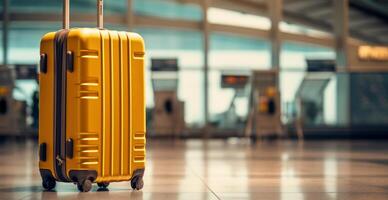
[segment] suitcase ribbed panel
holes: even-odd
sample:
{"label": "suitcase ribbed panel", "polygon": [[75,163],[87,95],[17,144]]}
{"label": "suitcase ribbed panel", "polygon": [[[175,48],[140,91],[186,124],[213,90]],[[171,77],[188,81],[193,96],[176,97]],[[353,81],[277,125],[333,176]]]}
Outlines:
{"label": "suitcase ribbed panel", "polygon": [[[101,31],[102,37],[102,46],[104,53],[102,60],[105,66],[103,68],[103,111],[104,115],[103,120],[103,131],[101,177],[99,180],[122,179],[129,179],[131,173],[130,168],[130,129],[129,131],[131,114],[130,103],[130,93],[131,89],[130,84],[130,65],[129,52],[130,46],[127,34],[113,31]],[[120,178],[116,176],[122,176]]]}
{"label": "suitcase ribbed panel", "polygon": [[[74,67],[74,73],[67,72],[68,85],[67,102],[67,137],[75,140],[75,154],[74,158],[67,161],[69,169],[75,166],[73,163],[74,161],[79,165],[74,169],[94,170],[100,165],[100,145],[101,119],[102,115],[101,110],[101,71],[98,66],[100,66],[100,45],[98,42],[98,33],[90,29],[86,30],[75,29],[70,32],[69,36],[68,49],[72,51],[78,59],[75,59]],[[80,42],[79,35],[89,38],[87,42]],[[99,123],[95,123],[97,119]]]}
{"label": "suitcase ribbed panel", "polygon": [[145,92],[144,90],[145,86],[144,63],[144,45],[142,41],[140,36],[136,34],[128,34],[131,39],[131,47],[130,49],[131,63],[133,67],[131,67],[131,81],[137,86],[133,85],[131,95],[132,104],[131,111],[132,115],[137,116],[132,118],[131,122],[132,136],[131,144],[132,152],[131,172],[132,172],[138,169],[144,168],[145,160],[145,100]]}
{"label": "suitcase ribbed panel", "polygon": [[119,163],[120,153],[119,136],[121,135],[120,124],[120,73],[120,65],[119,60],[120,54],[118,44],[118,36],[116,32],[110,31],[110,58],[111,82],[110,81],[111,88],[111,117],[112,123],[110,135],[111,139],[111,147],[110,151],[111,155],[111,168],[110,175],[115,176],[119,175],[118,173],[120,164]]}
{"label": "suitcase ribbed panel", "polygon": [[127,35],[123,32],[119,32],[119,36],[120,42],[119,44],[120,48],[120,59],[121,67],[120,71],[121,95],[121,145],[120,143],[121,148],[120,165],[121,163],[120,170],[120,174],[130,176],[130,171],[129,167],[130,165],[130,152],[129,145],[130,134],[129,130],[131,118],[130,113],[130,106],[131,104],[129,95],[131,90],[130,78],[130,70],[129,45],[129,41]]}
{"label": "suitcase ribbed panel", "polygon": [[[98,119],[101,114],[98,108],[100,104],[101,100],[99,96],[99,89],[100,85],[98,79],[99,71],[90,69],[93,64],[98,64],[98,57],[80,56],[80,63],[83,68],[78,68],[77,73],[81,74],[81,79],[79,85],[78,95],[74,98],[72,94],[68,93],[68,102],[75,98],[78,102],[73,109],[69,108],[68,119],[68,125],[72,128],[72,123],[76,122],[72,116],[71,110],[78,112],[79,119],[78,122],[78,137],[77,144],[78,149],[76,158],[80,165],[80,168],[85,169],[94,169],[99,163],[99,145],[100,141],[99,134],[99,125],[95,123],[95,119]],[[85,56],[87,50],[81,50]],[[82,76],[84,74],[88,76]]]}
{"label": "suitcase ribbed panel", "polygon": [[111,57],[110,48],[110,34],[106,31],[101,31],[102,47],[102,52],[104,52],[102,55],[102,64],[101,69],[102,67],[103,87],[103,118],[102,151],[101,177],[110,176],[111,174],[111,118],[112,120],[111,111],[111,66],[110,59],[111,61],[110,55]]}

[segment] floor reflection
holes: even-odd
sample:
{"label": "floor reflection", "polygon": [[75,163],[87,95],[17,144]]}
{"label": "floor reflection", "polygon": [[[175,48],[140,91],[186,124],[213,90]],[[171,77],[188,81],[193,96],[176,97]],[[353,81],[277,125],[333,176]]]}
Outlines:
{"label": "floor reflection", "polygon": [[282,153],[281,158],[281,164],[280,185],[280,192],[281,200],[288,200],[289,198],[288,193],[298,193],[301,195],[296,196],[294,200],[304,200],[303,192],[302,189],[299,177],[296,175],[293,163],[290,159],[290,157],[289,153]]}
{"label": "floor reflection", "polygon": [[359,141],[355,142],[339,141],[329,141],[325,142],[309,141],[299,144],[293,141],[263,142],[255,146],[250,145],[246,140],[210,140],[205,142],[201,140],[176,141],[148,139],[147,167],[145,177],[145,188],[141,191],[134,191],[130,189],[129,182],[112,183],[107,191],[98,191],[96,185],[90,193],[79,193],[74,184],[62,183],[57,184],[56,192],[43,191],[37,167],[37,148],[36,141],[2,141],[0,148],[0,199],[133,199],[255,199],[282,200],[289,199],[296,200],[319,199],[326,200],[343,199],[348,200],[371,199],[384,200],[388,199],[388,144],[381,141]]}
{"label": "floor reflection", "polygon": [[338,164],[336,158],[336,156],[332,154],[334,153],[329,153],[325,156],[324,163],[324,179],[325,191],[331,199],[337,199],[337,186],[338,188],[337,181],[338,176],[337,171]]}

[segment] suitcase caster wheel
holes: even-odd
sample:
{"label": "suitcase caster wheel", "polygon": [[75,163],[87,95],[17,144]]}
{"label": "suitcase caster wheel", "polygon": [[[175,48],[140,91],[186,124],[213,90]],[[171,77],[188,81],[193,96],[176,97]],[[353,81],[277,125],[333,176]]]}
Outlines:
{"label": "suitcase caster wheel", "polygon": [[98,187],[103,188],[107,188],[109,186],[109,182],[100,182],[102,183],[97,183]]}
{"label": "suitcase caster wheel", "polygon": [[92,184],[91,180],[87,179],[85,180],[80,184],[79,182],[77,185],[78,190],[81,192],[89,192],[92,188]]}
{"label": "suitcase caster wheel", "polygon": [[142,177],[136,176],[131,180],[131,185],[132,189],[136,190],[140,190],[142,189],[144,184],[143,179]]}
{"label": "suitcase caster wheel", "polygon": [[45,179],[47,180],[43,180],[42,183],[43,188],[47,190],[51,190],[55,188],[56,184],[56,181],[53,179]]}

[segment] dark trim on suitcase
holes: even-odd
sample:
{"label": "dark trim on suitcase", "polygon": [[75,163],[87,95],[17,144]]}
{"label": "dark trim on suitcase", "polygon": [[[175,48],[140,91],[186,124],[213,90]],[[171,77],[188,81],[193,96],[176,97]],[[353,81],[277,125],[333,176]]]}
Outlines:
{"label": "dark trim on suitcase", "polygon": [[45,143],[43,143],[39,145],[39,157],[40,161],[46,161],[47,159],[47,144]]}
{"label": "dark trim on suitcase", "polygon": [[54,146],[54,167],[57,180],[64,182],[70,182],[71,180],[66,174],[66,147],[65,143],[66,139],[66,91],[67,79],[66,75],[67,69],[67,37],[70,30],[62,30],[55,33],[54,44],[54,138],[53,142]]}

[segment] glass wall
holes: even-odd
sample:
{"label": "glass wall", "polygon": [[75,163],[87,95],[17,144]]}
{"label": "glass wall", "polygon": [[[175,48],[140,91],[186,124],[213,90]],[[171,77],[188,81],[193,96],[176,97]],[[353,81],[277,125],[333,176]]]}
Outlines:
{"label": "glass wall", "polygon": [[245,124],[248,111],[249,83],[245,89],[221,88],[221,75],[225,73],[229,74],[244,75],[250,75],[252,70],[263,69],[270,69],[270,45],[268,41],[255,38],[245,37],[232,35],[221,33],[212,33],[210,39],[209,64],[210,68],[209,75],[209,115],[211,123],[216,127],[222,129],[238,129],[242,130]]}
{"label": "glass wall", "polygon": [[271,23],[269,18],[261,16],[249,14],[223,9],[218,8],[210,7],[207,12],[208,12],[208,21],[209,23],[220,24],[236,26],[242,27],[255,28],[266,30],[269,30],[271,26]]}
{"label": "glass wall", "polygon": [[40,41],[43,35],[48,32],[54,31],[59,29],[59,23],[44,23],[44,25],[41,23],[30,23],[14,22],[10,24],[10,29],[8,39],[9,37],[8,46],[9,44],[8,62],[11,64],[37,64],[39,61],[39,51]]}
{"label": "glass wall", "polygon": [[[322,95],[322,102],[312,103],[306,104],[304,109],[311,109],[311,115],[315,117],[309,125],[336,125],[336,94],[336,76],[334,72],[330,73],[314,72],[307,72],[307,60],[328,60],[334,61],[335,57],[335,53],[333,49],[319,46],[298,43],[284,42],[282,46],[281,53],[280,92],[281,90],[283,121],[291,123],[297,112],[297,98],[302,95],[299,95],[302,91],[304,96],[313,95]],[[316,77],[316,81],[310,79]],[[321,91],[314,91],[316,90],[323,90]]]}
{"label": "glass wall", "polygon": [[352,73],[350,76],[350,85],[351,83],[350,92],[351,124],[357,126],[377,126],[386,125],[388,122],[388,73]]}
{"label": "glass wall", "polygon": [[[160,58],[177,58],[179,67],[178,78],[178,99],[184,101],[185,115],[185,119],[187,127],[202,127],[204,124],[204,105],[203,98],[204,94],[203,85],[203,41],[201,32],[197,31],[176,30],[172,29],[140,28],[136,28],[135,31],[141,34],[146,41],[147,55],[146,54],[147,78],[147,106],[152,108],[154,104],[154,98],[151,80],[151,59]],[[160,18],[186,20],[193,21],[202,21],[202,10],[198,4],[186,3],[180,3],[175,1],[161,0],[133,0],[133,5],[134,13],[138,16],[151,16]]]}
{"label": "glass wall", "polygon": [[[16,0],[18,1],[11,0],[10,3],[11,11],[21,13],[62,13],[62,1],[44,0]],[[91,14],[92,13],[96,13],[96,0],[71,0],[70,3],[72,13],[83,13],[83,14],[87,13]],[[104,1],[104,13],[108,15],[111,14],[121,14],[126,13],[127,9],[127,0],[115,0],[113,1]]]}
{"label": "glass wall", "polygon": [[[39,58],[39,52],[40,38],[47,32],[55,30],[56,29],[50,30],[51,23],[44,26],[40,23],[17,23],[15,22],[10,24],[9,29],[10,27],[8,38],[8,49],[9,47],[8,56],[8,64],[13,65],[33,65],[38,66]],[[32,98],[33,94],[38,88],[37,81],[32,79],[30,80],[15,80],[15,89],[13,93],[14,98],[21,101],[26,101],[27,105],[32,105]]]}
{"label": "glass wall", "polygon": [[279,23],[279,27],[280,31],[285,32],[298,34],[316,37],[328,37],[332,36],[332,33],[326,32],[320,30],[305,26],[297,24],[293,24],[282,21],[282,22]]}
{"label": "glass wall", "polygon": [[[167,0],[132,0],[134,12],[139,15],[163,17],[168,18],[175,18],[199,21],[202,19],[202,15],[201,8],[196,4],[185,3],[185,4]],[[62,1],[44,0],[18,0],[16,1],[10,1],[11,11],[19,13],[62,13]],[[85,13],[89,14],[96,13],[96,0],[71,0],[70,3],[72,13],[85,14]],[[127,0],[114,0],[110,1],[104,1],[104,12],[106,15],[119,14],[125,14],[127,11]]]}
{"label": "glass wall", "polygon": [[152,16],[166,18],[178,19],[182,19],[196,21],[202,21],[202,12],[200,7],[198,4],[182,3],[178,3],[173,1],[163,0],[133,0],[133,7],[134,11],[137,15]]}
{"label": "glass wall", "polygon": [[147,51],[146,56],[147,78],[147,106],[152,108],[154,104],[154,98],[151,80],[151,59],[164,58],[176,58],[178,61],[179,70],[178,75],[178,99],[185,102],[185,120],[188,126],[195,127],[202,126],[204,122],[204,108],[203,97],[204,93],[203,88],[203,41],[201,32],[179,30],[167,29],[141,28],[136,28],[134,31],[140,33],[146,42],[146,47]]}

